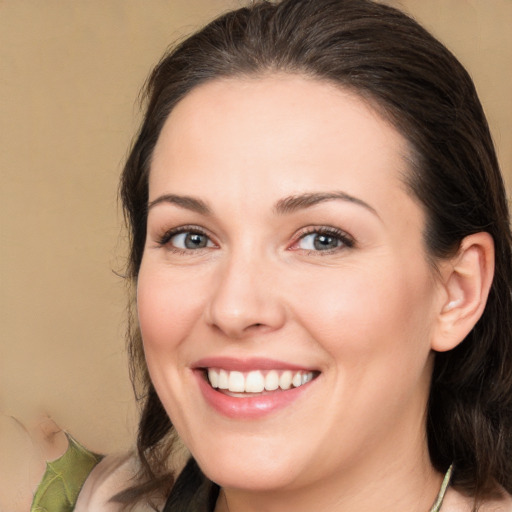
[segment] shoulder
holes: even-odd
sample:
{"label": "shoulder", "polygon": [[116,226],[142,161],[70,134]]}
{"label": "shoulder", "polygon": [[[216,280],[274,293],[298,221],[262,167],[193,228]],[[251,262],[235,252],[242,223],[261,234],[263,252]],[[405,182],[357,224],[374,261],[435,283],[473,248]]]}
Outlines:
{"label": "shoulder", "polygon": [[0,414],[0,511],[8,510],[12,512],[25,511],[29,509],[34,498],[35,493],[47,468],[47,462],[57,459],[65,453],[68,446],[68,441],[64,432],[49,417],[36,415],[23,422],[9,415]]}
{"label": "shoulder", "polygon": [[[108,455],[93,469],[81,490],[74,512],[85,512],[93,510],[97,512],[155,512],[153,507],[143,504],[138,504],[132,507],[124,508],[121,504],[110,501],[113,496],[125,489],[133,482],[138,472],[139,464],[138,459],[134,453],[121,456]],[[188,451],[180,444],[170,462],[172,471],[179,473],[183,468],[189,456]],[[164,508],[164,501],[155,505]]]}
{"label": "shoulder", "polygon": [[[110,501],[113,496],[127,487],[137,472],[137,465],[135,457],[131,455],[118,456],[112,455],[108,455],[93,469],[81,490],[74,512],[85,512],[93,510],[96,512],[122,512],[123,508],[121,504]],[[132,508],[131,511],[136,512],[149,512],[154,510],[151,508],[139,505],[137,508]]]}
{"label": "shoulder", "polygon": [[482,505],[479,512],[512,512],[512,496],[508,493],[506,491],[502,491],[501,496],[494,500],[488,502]]}
{"label": "shoulder", "polygon": [[30,509],[34,490],[43,474],[45,469],[44,461],[42,461],[37,449],[34,445],[28,432],[20,422],[9,416],[0,415],[0,471],[0,511],[7,511],[22,512]]}

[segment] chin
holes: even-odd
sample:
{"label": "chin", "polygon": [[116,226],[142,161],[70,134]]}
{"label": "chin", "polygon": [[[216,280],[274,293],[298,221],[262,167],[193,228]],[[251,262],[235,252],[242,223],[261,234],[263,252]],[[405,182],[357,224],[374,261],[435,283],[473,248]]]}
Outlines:
{"label": "chin", "polygon": [[245,446],[240,442],[234,442],[227,444],[230,448],[216,450],[215,454],[196,454],[195,458],[205,475],[211,480],[220,486],[226,488],[242,489],[252,491],[269,491],[291,487],[305,465],[301,461],[300,452],[291,453],[283,448],[280,440],[281,449],[273,449],[271,441],[262,446],[256,443],[252,446]]}
{"label": "chin", "polygon": [[268,464],[262,465],[255,465],[248,461],[246,462],[228,466],[221,464],[214,467],[210,464],[201,468],[207,477],[218,485],[224,488],[235,489],[258,492],[269,491],[291,488],[295,479],[295,470],[293,473],[289,470],[293,465],[287,465],[285,466],[281,464],[277,467]]}

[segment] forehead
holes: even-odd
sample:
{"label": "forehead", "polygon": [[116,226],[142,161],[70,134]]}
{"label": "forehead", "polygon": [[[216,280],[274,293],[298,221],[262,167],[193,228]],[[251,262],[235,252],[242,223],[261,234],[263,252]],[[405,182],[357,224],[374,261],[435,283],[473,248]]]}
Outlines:
{"label": "forehead", "polygon": [[373,191],[377,190],[403,194],[406,189],[400,177],[407,171],[407,141],[366,102],[354,93],[327,82],[300,76],[283,74],[262,77],[218,79],[195,88],[177,104],[164,125],[154,152],[150,177],[150,197],[162,192],[211,195],[216,191],[222,193],[227,182],[237,184],[239,193],[248,201],[258,196],[258,191],[274,197],[316,189],[323,190],[338,188],[352,195],[371,198]]}

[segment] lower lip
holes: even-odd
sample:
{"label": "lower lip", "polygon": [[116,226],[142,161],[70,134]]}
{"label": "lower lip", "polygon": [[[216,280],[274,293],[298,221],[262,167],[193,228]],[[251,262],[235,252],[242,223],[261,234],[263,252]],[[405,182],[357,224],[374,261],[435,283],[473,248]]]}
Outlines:
{"label": "lower lip", "polygon": [[243,397],[234,397],[220,392],[213,388],[205,378],[202,371],[194,371],[199,384],[200,389],[207,403],[218,412],[227,417],[237,419],[256,419],[268,415],[289,405],[300,397],[310,386],[315,380],[311,381],[296,388],[271,392],[266,394]]}

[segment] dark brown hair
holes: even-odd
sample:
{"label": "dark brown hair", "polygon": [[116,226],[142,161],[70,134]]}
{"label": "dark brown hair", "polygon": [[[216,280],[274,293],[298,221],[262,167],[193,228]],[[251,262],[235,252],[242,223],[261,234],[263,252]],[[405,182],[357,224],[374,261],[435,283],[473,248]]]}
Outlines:
{"label": "dark brown hair", "polygon": [[[495,242],[495,276],[483,316],[465,340],[453,351],[436,354],[426,425],[431,461],[441,473],[453,462],[456,467],[452,483],[462,491],[482,500],[498,490],[499,484],[512,493],[512,244],[506,195],[487,123],[470,76],[454,56],[439,42],[413,20],[396,9],[368,0],[286,0],[276,3],[261,1],[221,16],[169,52],[153,71],[145,88],[147,111],[122,175],[121,195],[132,239],[128,276],[135,283],[144,251],[149,170],[153,150],[165,120],[176,104],[197,85],[222,77],[253,76],[275,72],[296,73],[324,80],[353,91],[369,102],[409,140],[411,170],[405,181],[426,211],[425,248],[432,262],[453,254],[465,236],[482,231],[490,232]],[[116,497],[125,503],[155,492],[167,495],[175,480],[167,465],[175,432],[149,379],[138,328],[133,322],[128,336],[132,370],[142,409],[137,448],[142,467],[138,483]],[[192,495],[204,481],[190,465],[181,476]],[[175,510],[186,510],[182,502]]]}

